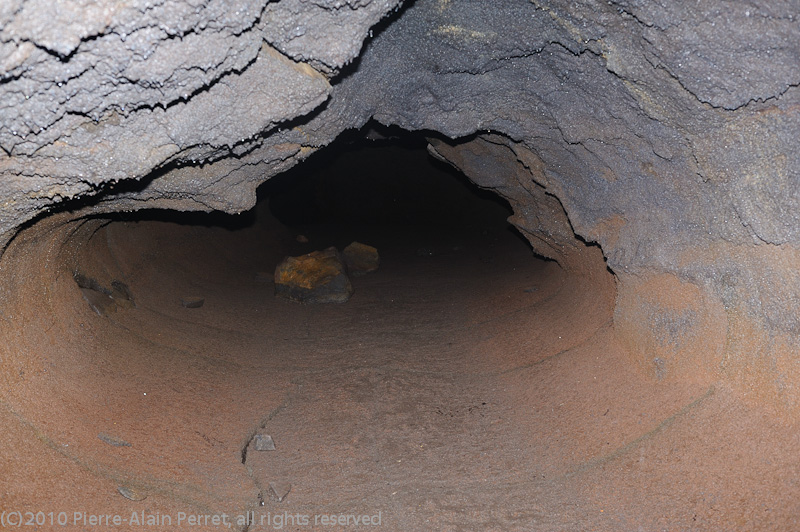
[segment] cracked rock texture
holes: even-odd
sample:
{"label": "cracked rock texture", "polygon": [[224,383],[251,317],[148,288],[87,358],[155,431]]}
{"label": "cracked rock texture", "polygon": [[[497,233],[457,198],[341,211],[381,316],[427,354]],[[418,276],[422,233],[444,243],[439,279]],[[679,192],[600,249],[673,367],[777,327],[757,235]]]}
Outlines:
{"label": "cracked rock texture", "polygon": [[[398,2],[387,1],[309,3],[309,7],[255,0],[224,1],[44,2],[33,0],[4,3],[0,10],[0,149],[5,204],[0,215],[0,232],[8,238],[16,226],[66,200],[93,195],[123,181],[143,180],[139,185],[126,185],[137,192],[116,199],[105,210],[133,209],[145,206],[237,212],[253,206],[255,186],[270,174],[260,168],[243,178],[235,171],[182,169],[227,157],[241,155],[271,142],[265,138],[279,125],[308,113],[328,99],[330,87],[327,77],[307,64],[296,62],[277,50],[294,55],[296,35],[276,34],[277,28],[295,24],[314,43],[334,40],[340,44],[299,56],[326,65],[328,74],[355,58],[370,27]],[[299,145],[271,147],[279,162],[297,153]],[[269,158],[262,154],[247,162],[256,166]],[[164,182],[148,186],[156,173]]]}
{"label": "cracked rock texture", "polygon": [[587,273],[602,256],[618,278],[616,328],[637,364],[656,380],[724,376],[789,411],[799,412],[800,284],[800,201],[796,193],[800,163],[800,35],[796,2],[664,1],[520,1],[418,0],[379,22],[398,7],[397,0],[233,1],[44,2],[16,0],[0,6],[0,161],[4,202],[0,211],[0,230],[6,242],[21,224],[68,200],[76,215],[151,207],[239,212],[253,206],[255,187],[331,142],[342,130],[361,127],[372,119],[429,135],[432,155],[451,162],[482,187],[491,188],[511,201],[515,222],[540,254],[555,259],[566,269]]}

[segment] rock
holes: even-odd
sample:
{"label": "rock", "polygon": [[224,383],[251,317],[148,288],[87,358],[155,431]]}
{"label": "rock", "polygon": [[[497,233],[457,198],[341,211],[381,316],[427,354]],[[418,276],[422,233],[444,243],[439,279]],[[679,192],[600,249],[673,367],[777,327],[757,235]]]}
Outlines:
{"label": "rock", "polygon": [[276,267],[274,279],[276,296],[282,297],[295,301],[307,303],[342,303],[347,301],[354,292],[344,264],[339,253],[334,247],[320,251],[316,251],[299,257],[287,257]]}
{"label": "rock", "polygon": [[296,241],[299,243],[308,243],[309,241],[307,237],[304,235],[300,234],[296,236]]}
{"label": "rock", "polygon": [[113,280],[111,283],[112,290],[110,296],[120,308],[134,308],[135,305],[132,293],[126,284],[117,280]]}
{"label": "rock", "polygon": [[80,289],[84,298],[88,303],[91,309],[100,316],[105,316],[117,310],[117,306],[112,296],[112,291],[104,287],[96,279],[75,271],[73,278]]}
{"label": "rock", "polygon": [[342,253],[344,261],[350,274],[357,276],[378,270],[380,262],[378,251],[374,247],[357,242],[353,242],[344,249]]}
{"label": "rock", "polygon": [[102,432],[98,434],[98,438],[102,441],[110,445],[117,447],[130,447],[131,445],[130,443],[122,439],[106,433]]}
{"label": "rock", "polygon": [[116,311],[117,307],[112,297],[102,292],[87,288],[80,288],[84,298],[88,303],[91,309],[100,316],[107,316],[111,313]]}
{"label": "rock", "polygon": [[110,291],[102,286],[97,280],[91,277],[86,275],[79,272],[73,273],[73,278],[78,286],[79,288],[89,289],[100,292],[110,295]]}
{"label": "rock", "polygon": [[253,446],[256,451],[273,451],[276,449],[275,444],[273,439],[270,435],[256,434],[253,440]]}
{"label": "rock", "polygon": [[204,298],[191,296],[189,297],[182,297],[180,301],[182,306],[186,308],[201,308],[204,304]]}
{"label": "rock", "polygon": [[270,497],[278,502],[282,502],[288,495],[292,487],[292,483],[284,482],[277,481],[269,483],[270,493]]}
{"label": "rock", "polygon": [[135,307],[132,294],[128,286],[123,282],[116,280],[111,281],[111,289],[106,288],[98,280],[78,272],[73,273],[74,280],[81,290],[83,296],[89,304],[90,308],[99,315],[106,316],[120,308],[131,308]]}
{"label": "rock", "polygon": [[130,500],[135,501],[139,501],[143,500],[147,498],[147,494],[136,489],[131,487],[125,486],[120,486],[116,489],[122,496]]}

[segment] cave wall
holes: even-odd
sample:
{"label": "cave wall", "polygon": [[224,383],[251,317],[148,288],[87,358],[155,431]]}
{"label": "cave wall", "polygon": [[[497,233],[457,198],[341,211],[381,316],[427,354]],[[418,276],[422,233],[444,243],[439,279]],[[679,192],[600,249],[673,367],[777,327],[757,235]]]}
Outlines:
{"label": "cave wall", "polygon": [[23,223],[66,204],[75,215],[152,207],[240,212],[253,206],[256,186],[331,142],[342,130],[361,127],[370,120],[422,132],[431,138],[430,153],[456,166],[477,183],[508,198],[515,210],[512,220],[531,241],[536,251],[584,275],[601,258],[619,279],[615,327],[635,363],[655,379],[728,378],[750,394],[796,413],[800,410],[800,364],[794,353],[800,345],[800,307],[798,195],[800,44],[796,2],[557,1],[418,0],[398,10],[399,0],[165,1],[45,3],[37,0],[16,0],[0,6],[0,168],[4,201],[0,213],[0,233],[5,243]]}

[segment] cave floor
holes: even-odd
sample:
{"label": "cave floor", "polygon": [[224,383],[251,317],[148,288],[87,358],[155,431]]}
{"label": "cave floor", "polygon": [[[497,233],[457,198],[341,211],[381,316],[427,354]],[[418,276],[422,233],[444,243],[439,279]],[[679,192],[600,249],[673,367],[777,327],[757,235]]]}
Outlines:
{"label": "cave floor", "polygon": [[[539,261],[510,231],[458,234],[373,235],[368,242],[381,250],[383,264],[377,272],[354,279],[355,295],[342,305],[302,305],[275,298],[269,276],[282,251],[297,253],[327,246],[336,239],[310,228],[307,249],[279,232],[196,227],[149,221],[111,224],[93,236],[108,252],[95,254],[89,272],[124,279],[135,295],[136,307],[101,316],[91,312],[68,274],[54,277],[45,311],[60,317],[49,330],[36,330],[35,366],[3,394],[0,487],[3,510],[65,515],[68,527],[45,524],[39,530],[133,530],[139,518],[148,529],[220,530],[213,520],[225,514],[235,530],[626,530],[796,530],[800,513],[800,444],[796,428],[749,404],[722,382],[657,382],[643,376],[613,339],[614,285],[609,273],[591,279],[568,277],[553,263]],[[268,434],[275,440],[275,451],[255,450],[253,435]],[[201,309],[182,308],[179,299],[192,294],[206,299]],[[122,525],[89,526],[92,516],[123,519]],[[269,485],[281,492],[292,488],[280,503]],[[355,522],[355,516],[368,516],[369,526]]]}

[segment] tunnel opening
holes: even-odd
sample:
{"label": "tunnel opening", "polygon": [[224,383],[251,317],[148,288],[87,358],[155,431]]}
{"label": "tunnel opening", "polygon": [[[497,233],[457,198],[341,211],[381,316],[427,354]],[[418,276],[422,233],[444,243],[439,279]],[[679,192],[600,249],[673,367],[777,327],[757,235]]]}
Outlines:
{"label": "tunnel opening", "polygon": [[414,227],[439,226],[455,229],[472,229],[488,220],[495,224],[497,218],[512,216],[509,204],[495,193],[478,187],[453,167],[431,157],[427,150],[428,142],[424,133],[413,133],[397,128],[388,128],[372,122],[360,130],[352,130],[341,134],[333,144],[318,152],[301,165],[270,180],[262,186],[260,195],[271,198],[273,214],[286,226],[299,226],[311,224]]}
{"label": "tunnel opening", "polygon": [[[13,9],[0,9],[0,188],[0,528],[204,530],[348,530],[379,526],[384,530],[796,530],[798,519],[800,383],[800,293],[796,183],[800,166],[796,15],[788,3],[507,1],[451,0],[221,0],[51,3],[15,0]],[[338,304],[300,304],[276,294],[275,265],[320,249],[345,265],[354,291]],[[381,265],[357,277],[344,253],[353,241],[375,246]],[[421,133],[414,137],[367,123],[372,119]]]}
{"label": "tunnel opening", "polygon": [[[561,204],[534,181],[526,165],[508,164],[509,149],[503,138],[478,136],[458,141],[383,130],[376,141],[372,127],[347,135],[304,163],[262,185],[256,207],[241,216],[160,211],[70,217],[70,211],[32,223],[13,240],[0,262],[2,310],[0,327],[18,340],[2,348],[4,436],[16,454],[7,499],[31,510],[46,504],[65,515],[81,505],[106,515],[144,505],[141,515],[175,518],[189,509],[203,515],[232,515],[232,529],[247,531],[275,527],[274,515],[324,516],[369,516],[393,530],[462,527],[489,520],[506,529],[557,529],[563,521],[584,523],[590,506],[622,498],[626,509],[616,513],[607,529],[628,529],[651,509],[641,490],[658,494],[664,482],[679,485],[691,475],[692,463],[671,457],[704,455],[712,446],[727,463],[741,456],[727,438],[742,412],[732,393],[698,370],[688,378],[675,378],[671,346],[658,345],[639,359],[620,341],[619,322],[680,331],[692,324],[694,300],[672,281],[630,295],[621,314],[616,284],[599,247],[576,236]],[[343,304],[301,304],[276,296],[274,269],[283,259],[335,246],[340,250],[355,241],[376,247],[381,259],[378,270],[352,279],[354,294]],[[673,315],[646,314],[651,297],[666,298]],[[721,427],[728,429],[706,435],[707,444],[693,444],[697,425]],[[792,432],[768,428],[785,445],[792,445]],[[791,468],[782,457],[761,469]],[[682,507],[673,506],[673,518],[686,520]],[[630,466],[645,470],[631,484]],[[530,514],[532,495],[543,510]],[[754,422],[749,429],[755,435],[764,425]],[[469,168],[468,178],[453,168]]]}
{"label": "tunnel opening", "polygon": [[[696,371],[692,379],[675,379],[671,360],[654,354],[643,367],[620,342],[614,322],[616,283],[599,248],[574,234],[561,206],[495,155],[508,153],[499,138],[468,138],[449,152],[444,139],[389,131],[372,141],[370,128],[345,136],[310,160],[262,185],[256,207],[242,216],[154,211],[41,220],[22,231],[3,256],[0,325],[18,340],[2,348],[4,390],[0,414],[17,464],[9,476],[8,500],[30,509],[48,504],[58,514],[82,505],[101,515],[139,508],[142,516],[170,516],[167,530],[182,512],[234,516],[231,529],[247,531],[285,525],[270,520],[287,512],[306,517],[366,515],[392,530],[461,527],[488,520],[505,529],[552,529],[585,521],[588,507],[620,497],[627,507],[614,515],[608,529],[627,529],[651,508],[640,492],[658,493],[664,482],[681,485],[693,466],[673,456],[697,456],[713,446],[728,461],[741,456],[722,430],[701,447],[693,443],[694,425],[679,425],[683,418],[706,424],[723,417],[733,427],[739,414],[729,392]],[[376,247],[381,259],[378,270],[352,279],[355,292],[345,304],[300,304],[276,296],[274,270],[283,259],[334,246],[340,250],[355,240]],[[557,248],[544,228],[566,227],[574,244],[556,261],[536,253]],[[678,306],[675,319],[663,325],[678,330],[692,318],[691,311]],[[439,159],[445,158],[479,172],[467,178]],[[623,317],[635,323],[661,323],[633,312]],[[519,194],[539,194],[536,212]],[[681,293],[674,283],[648,293]],[[791,431],[771,431],[791,446]],[[630,484],[630,467],[646,469]],[[530,514],[531,496],[543,510]],[[675,519],[687,518],[676,505]]]}
{"label": "tunnel opening", "polygon": [[[538,403],[525,374],[598,336],[608,337],[614,283],[587,281],[538,256],[507,220],[513,213],[506,201],[482,189],[429,155],[421,136],[367,141],[347,136],[311,161],[263,185],[257,207],[243,217],[165,212],[123,213],[75,220],[14,241],[3,264],[30,265],[8,276],[17,290],[4,292],[9,316],[26,324],[26,333],[10,360],[19,366],[8,382],[9,414],[23,425],[13,438],[36,437],[47,444],[49,456],[33,453],[19,459],[35,469],[52,468],[58,473],[36,477],[37,495],[25,488],[14,500],[53,501],[49,483],[80,482],[87,500],[148,500],[148,511],[174,515],[184,505],[246,513],[249,509],[277,511],[289,500],[304,511],[377,511],[390,520],[404,519],[388,506],[399,485],[410,501],[421,496],[416,484],[443,482],[455,490],[481,491],[466,469],[485,475],[505,469],[536,428],[527,415]],[[380,269],[353,280],[355,295],[343,305],[299,304],[275,297],[273,270],[282,258],[360,240],[379,249]],[[37,286],[46,287],[40,299],[30,299]],[[274,443],[275,451],[261,451],[266,440]]]}
{"label": "tunnel opening", "polygon": [[[491,151],[508,149],[495,139],[469,138],[467,152],[484,190],[430,153],[468,161],[429,135],[371,140],[361,131],[341,140],[300,166],[265,183],[255,208],[241,216],[153,211],[39,221],[24,230],[3,255],[0,326],[18,340],[2,348],[4,393],[0,413],[17,466],[10,472],[7,499],[31,510],[46,504],[65,515],[79,504],[106,515],[144,505],[141,515],[175,518],[189,509],[203,515],[232,515],[232,529],[247,531],[276,525],[272,517],[287,512],[306,517],[367,515],[393,530],[473,526],[475,519],[497,521],[503,529],[557,529],[563,521],[584,522],[588,506],[610,501],[605,485],[626,501],[626,510],[615,514],[609,529],[627,529],[651,508],[640,492],[658,493],[664,483],[683,483],[693,466],[672,456],[697,456],[712,446],[728,461],[740,456],[722,430],[697,447],[692,423],[670,430],[682,418],[705,424],[722,417],[732,427],[741,413],[730,393],[697,372],[692,380],[673,378],[671,360],[656,356],[643,367],[633,362],[614,327],[615,282],[598,247],[569,232],[575,243],[568,261],[546,260],[534,250],[548,250],[545,214],[565,216],[562,210],[525,211],[519,193],[541,194],[534,183],[519,179]],[[334,246],[341,249],[356,240],[376,247],[382,258],[378,270],[352,279],[355,294],[344,304],[301,304],[275,296],[274,268],[282,259]],[[668,326],[679,330],[692,315],[681,306]],[[628,483],[631,464],[659,469]],[[791,432],[771,429],[784,445],[791,445]],[[674,283],[654,293],[681,293]],[[532,495],[543,510],[529,514]],[[790,467],[779,459],[763,468]],[[631,322],[651,323],[632,312]],[[687,518],[677,506],[675,519]]]}
{"label": "tunnel opening", "polygon": [[307,251],[325,244],[342,248],[354,241],[380,242],[382,248],[411,250],[420,257],[459,252],[467,245],[488,248],[493,243],[512,235],[525,247],[531,249],[529,243],[507,219],[514,213],[509,203],[495,192],[478,186],[453,167],[432,157],[427,150],[428,142],[424,134],[407,132],[399,128],[388,128],[372,123],[359,130],[345,132],[333,144],[293,169],[267,181],[259,190],[259,200],[268,203],[270,214],[279,222],[297,234],[295,251]]}

